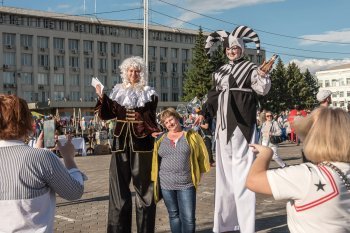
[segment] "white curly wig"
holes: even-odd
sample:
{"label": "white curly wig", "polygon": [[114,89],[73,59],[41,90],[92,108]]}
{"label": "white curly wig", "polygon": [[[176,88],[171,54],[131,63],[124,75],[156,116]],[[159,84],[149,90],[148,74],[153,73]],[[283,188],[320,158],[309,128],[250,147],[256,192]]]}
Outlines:
{"label": "white curly wig", "polygon": [[121,76],[124,88],[125,87],[129,87],[132,85],[131,84],[127,76],[127,72],[129,68],[132,68],[140,70],[140,77],[139,82],[134,86],[137,88],[143,88],[147,83],[147,73],[146,66],[143,59],[141,57],[137,56],[132,56],[132,57],[125,59],[119,67],[120,68]]}

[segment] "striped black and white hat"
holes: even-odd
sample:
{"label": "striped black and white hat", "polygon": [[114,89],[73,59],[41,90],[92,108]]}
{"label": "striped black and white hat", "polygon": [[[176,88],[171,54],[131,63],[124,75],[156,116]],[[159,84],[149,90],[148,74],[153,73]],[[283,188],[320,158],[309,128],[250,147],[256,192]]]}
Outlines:
{"label": "striped black and white hat", "polygon": [[235,46],[239,46],[242,50],[242,55],[244,52],[245,43],[250,42],[255,42],[256,47],[257,49],[257,53],[259,53],[260,49],[260,40],[256,32],[255,32],[250,28],[246,26],[238,26],[231,32],[233,33],[228,33],[227,31],[221,30],[216,31],[208,36],[205,47],[207,54],[210,54],[210,50],[214,44],[215,44],[219,41],[222,42],[223,47],[225,48]]}

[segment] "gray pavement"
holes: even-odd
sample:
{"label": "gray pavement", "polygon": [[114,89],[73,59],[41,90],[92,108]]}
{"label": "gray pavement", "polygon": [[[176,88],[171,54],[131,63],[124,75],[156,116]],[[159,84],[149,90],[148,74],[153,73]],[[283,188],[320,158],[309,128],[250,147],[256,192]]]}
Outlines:
{"label": "gray pavement", "polygon": [[[57,196],[57,205],[55,219],[55,232],[60,233],[73,233],[78,232],[91,233],[106,232],[106,224],[108,204],[108,177],[109,163],[111,155],[89,155],[85,157],[77,157],[76,161],[80,169],[90,178],[85,184],[85,191],[83,196],[80,200],[74,201],[66,201]],[[286,223],[285,201],[275,201],[270,197],[262,195],[257,195],[256,222],[256,232],[276,232],[285,233],[289,232]],[[203,233],[212,233],[214,205],[215,167],[210,172],[205,175],[198,189],[197,194],[196,225],[196,232]],[[301,163],[301,147],[286,142],[281,144],[278,151],[280,155],[288,165],[298,164]],[[156,227],[156,232],[161,233],[170,232],[167,212],[162,200],[157,206]],[[269,168],[273,169],[279,166],[272,160]],[[133,232],[136,232],[135,223],[133,225]],[[133,221],[134,223],[135,215]]]}

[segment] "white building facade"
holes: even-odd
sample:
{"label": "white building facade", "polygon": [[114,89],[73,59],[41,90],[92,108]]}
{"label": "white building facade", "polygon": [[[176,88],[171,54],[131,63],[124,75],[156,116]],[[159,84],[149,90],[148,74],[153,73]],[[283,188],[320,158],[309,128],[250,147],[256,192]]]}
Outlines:
{"label": "white building facade", "polygon": [[335,107],[339,107],[348,110],[348,105],[350,105],[350,64],[346,64],[332,68],[327,70],[316,72],[316,77],[321,90],[323,89],[332,91],[332,104],[331,106]]}
{"label": "white building facade", "polygon": [[[91,77],[98,77],[107,88],[106,92],[109,93],[113,86],[121,81],[118,67],[123,60],[131,56],[143,56],[143,25],[121,21],[97,19],[93,17],[73,16],[49,12],[7,7],[0,7],[0,65],[0,77],[0,93],[15,94],[31,103],[30,107],[49,110],[54,113],[57,108],[63,113],[72,111],[72,107],[82,108],[84,112],[92,113],[96,100],[95,90],[91,85]],[[148,66],[149,74],[148,81],[150,86],[154,87],[159,95],[159,106],[177,106],[183,94],[183,81],[184,73],[189,67],[198,30],[176,30],[167,27],[150,25],[149,30],[149,61]],[[261,64],[266,55],[263,49],[258,56],[255,49],[247,49],[247,55],[254,63]]]}

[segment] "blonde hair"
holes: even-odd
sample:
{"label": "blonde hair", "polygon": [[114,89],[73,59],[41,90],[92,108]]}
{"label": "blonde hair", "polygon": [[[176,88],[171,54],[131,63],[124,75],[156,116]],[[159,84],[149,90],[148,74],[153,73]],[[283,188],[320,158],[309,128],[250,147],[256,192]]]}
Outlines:
{"label": "blonde hair", "polygon": [[179,113],[173,108],[169,107],[171,108],[168,108],[164,110],[160,113],[160,118],[161,124],[163,124],[166,118],[170,117],[174,117],[178,119],[179,121],[181,118],[181,117]]}
{"label": "blonde hair", "polygon": [[325,107],[319,107],[310,114],[310,115],[303,119],[295,121],[293,125],[298,136],[303,140],[304,146],[304,153],[307,159],[314,163],[319,163],[325,161],[350,162],[350,118],[349,114],[342,109],[339,108],[333,109]]}
{"label": "blonde hair", "polygon": [[133,68],[139,70],[140,70],[140,79],[136,85],[134,86],[137,88],[143,88],[147,83],[147,73],[146,66],[143,59],[141,57],[137,56],[132,56],[132,57],[125,59],[119,67],[120,68],[121,76],[123,84],[125,87],[129,87],[131,84],[127,74],[129,68]]}

